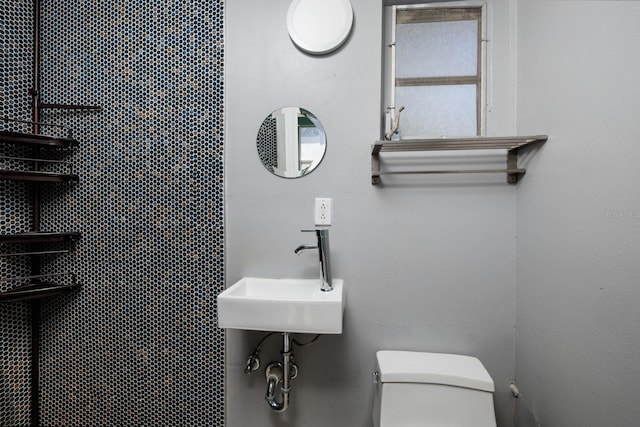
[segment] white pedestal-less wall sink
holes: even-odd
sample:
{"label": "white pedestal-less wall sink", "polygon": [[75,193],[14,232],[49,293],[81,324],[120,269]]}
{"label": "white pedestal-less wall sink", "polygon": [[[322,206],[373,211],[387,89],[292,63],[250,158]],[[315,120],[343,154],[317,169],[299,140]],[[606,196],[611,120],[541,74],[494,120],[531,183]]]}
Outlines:
{"label": "white pedestal-less wall sink", "polygon": [[218,326],[222,328],[299,333],[330,334],[341,334],[345,302],[343,280],[333,278],[333,291],[321,291],[320,279],[278,279],[245,277],[240,280],[219,294],[217,302],[218,312]]}

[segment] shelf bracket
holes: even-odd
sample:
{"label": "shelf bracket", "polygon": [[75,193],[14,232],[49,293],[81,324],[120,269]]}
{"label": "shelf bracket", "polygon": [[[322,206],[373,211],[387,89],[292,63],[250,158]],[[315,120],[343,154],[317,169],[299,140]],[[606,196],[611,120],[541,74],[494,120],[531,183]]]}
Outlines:
{"label": "shelf bracket", "polygon": [[380,157],[379,155],[381,147],[380,145],[374,144],[372,147],[371,173],[372,185],[377,185],[381,183],[380,176]]}
{"label": "shelf bracket", "polygon": [[516,184],[522,176],[526,173],[526,169],[518,169],[517,164],[518,154],[517,149],[507,151],[507,182],[510,184]]}

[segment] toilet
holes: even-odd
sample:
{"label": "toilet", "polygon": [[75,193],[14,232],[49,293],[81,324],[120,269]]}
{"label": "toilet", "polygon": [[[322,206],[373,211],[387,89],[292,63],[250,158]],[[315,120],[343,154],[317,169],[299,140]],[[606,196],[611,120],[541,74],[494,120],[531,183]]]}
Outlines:
{"label": "toilet", "polygon": [[376,355],[377,361],[377,369],[374,375],[377,387],[373,413],[373,427],[422,427],[426,426],[485,427],[496,427],[496,422],[493,403],[494,382],[480,361],[475,357],[460,355],[404,351],[378,351]]}

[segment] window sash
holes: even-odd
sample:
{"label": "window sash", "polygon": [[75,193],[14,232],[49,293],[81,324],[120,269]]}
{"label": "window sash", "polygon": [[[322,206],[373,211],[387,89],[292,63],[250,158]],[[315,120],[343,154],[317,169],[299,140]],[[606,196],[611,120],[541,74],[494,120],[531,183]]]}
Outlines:
{"label": "window sash", "polygon": [[476,88],[476,135],[481,135],[483,131],[483,87],[482,70],[484,66],[483,45],[483,8],[479,6],[439,7],[430,7],[412,7],[396,9],[395,24],[429,23],[474,20],[478,21],[477,48],[476,52],[477,60],[476,75],[462,76],[445,76],[427,77],[395,78],[394,83],[395,87],[420,86],[465,85],[473,84]]}
{"label": "window sash", "polygon": [[473,76],[457,76],[429,77],[407,78],[396,78],[396,87],[409,86],[426,86],[439,85],[437,86],[446,85],[464,85],[473,84],[480,85],[481,81],[480,76],[477,75]]}
{"label": "window sash", "polygon": [[463,6],[459,7],[443,7],[439,8],[433,7],[398,9],[396,15],[396,24],[421,23],[444,22],[452,21],[475,20],[481,22],[482,18],[482,12],[481,7],[476,7]]}

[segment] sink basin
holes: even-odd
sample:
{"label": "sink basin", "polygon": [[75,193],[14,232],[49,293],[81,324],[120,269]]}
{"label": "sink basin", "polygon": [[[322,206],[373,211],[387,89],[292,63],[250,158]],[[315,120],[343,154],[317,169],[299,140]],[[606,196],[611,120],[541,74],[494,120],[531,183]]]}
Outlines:
{"label": "sink basin", "polygon": [[303,333],[341,334],[345,299],[344,294],[343,279],[333,279],[333,290],[328,292],[320,291],[320,279],[278,279],[245,277],[240,280],[219,294],[217,301],[218,313],[218,326],[222,328]]}

